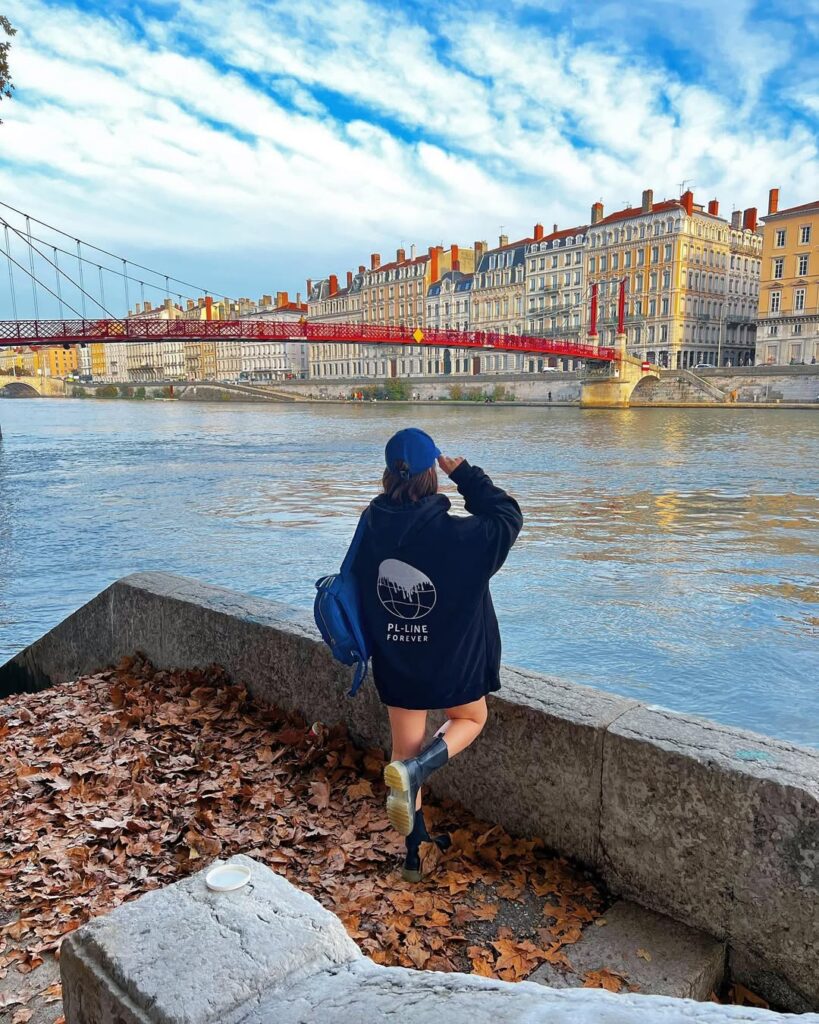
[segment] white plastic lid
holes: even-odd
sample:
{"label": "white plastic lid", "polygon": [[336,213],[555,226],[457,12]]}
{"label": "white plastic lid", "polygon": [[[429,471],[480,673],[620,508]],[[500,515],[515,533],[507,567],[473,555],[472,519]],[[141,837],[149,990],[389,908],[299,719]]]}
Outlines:
{"label": "white plastic lid", "polygon": [[251,874],[250,868],[244,865],[236,863],[228,863],[211,868],[205,876],[205,881],[208,888],[215,891],[230,891],[241,888],[250,880]]}

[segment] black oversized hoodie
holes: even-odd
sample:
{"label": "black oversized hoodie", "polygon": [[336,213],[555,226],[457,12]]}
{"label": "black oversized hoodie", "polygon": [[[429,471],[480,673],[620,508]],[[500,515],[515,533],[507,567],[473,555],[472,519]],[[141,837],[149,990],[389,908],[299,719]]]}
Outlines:
{"label": "black oversized hoodie", "polygon": [[451,503],[444,494],[431,495],[415,503],[395,504],[382,494],[371,502],[365,531],[353,568],[360,589],[365,626],[372,645],[373,676],[382,701],[391,706],[415,709],[445,708],[467,703],[499,688],[501,645],[497,621],[489,591],[489,579],[501,567],[523,524],[518,502],[494,484],[483,470],[464,461],[450,475],[464,499],[468,517],[449,515]]}

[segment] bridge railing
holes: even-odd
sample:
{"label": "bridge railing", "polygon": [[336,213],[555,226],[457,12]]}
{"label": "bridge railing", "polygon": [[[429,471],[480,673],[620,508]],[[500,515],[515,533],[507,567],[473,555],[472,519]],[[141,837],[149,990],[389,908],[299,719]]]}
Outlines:
{"label": "bridge railing", "polygon": [[339,323],[248,319],[232,320],[204,320],[128,318],[92,320],[32,320],[0,321],[0,347],[47,344],[206,340],[342,342],[497,350],[610,361],[619,359],[615,348],[600,347],[575,340],[513,335],[490,331],[465,331],[356,323]]}

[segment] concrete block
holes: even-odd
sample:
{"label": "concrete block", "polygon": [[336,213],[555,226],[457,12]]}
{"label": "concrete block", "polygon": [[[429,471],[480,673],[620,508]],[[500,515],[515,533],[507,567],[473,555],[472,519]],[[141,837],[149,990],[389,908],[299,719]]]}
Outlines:
{"label": "concrete block", "polygon": [[[505,1020],[541,1024],[723,1024],[740,1021],[773,1024],[794,1018],[759,1010],[635,993],[614,994],[594,989],[559,990],[528,982],[513,984],[473,976],[380,967],[363,957],[336,917],[320,907],[312,898],[249,857],[232,858],[252,867],[252,883],[234,893],[212,893],[205,888],[204,872],[144,896],[86,924],[64,941],[61,962],[66,1024],[356,1024],[408,1018],[415,1024],[494,1024]],[[816,1015],[806,1015],[799,1024],[818,1021]]]}
{"label": "concrete block", "polygon": [[455,799],[486,820],[501,824],[514,834],[541,837],[551,847],[591,865],[598,861],[601,778],[604,736],[610,723],[629,709],[638,706],[635,701],[519,669],[502,669],[502,691],[490,698],[490,717],[480,740],[430,780],[433,792]]}
{"label": "concrete block", "polygon": [[623,714],[607,731],[603,764],[602,871],[612,890],[728,941],[732,948],[756,954],[815,1007],[819,1001],[819,753],[760,735],[678,715],[660,708],[638,707]]}
{"label": "concrete block", "polygon": [[231,859],[251,867],[252,881],[235,892],[211,892],[204,883],[205,871],[119,907],[106,916],[94,919],[68,937],[62,947],[61,968],[65,1016],[69,1024],[103,1024],[107,1022],[173,1024],[226,1023],[243,1017],[260,996],[334,966],[356,960],[363,956],[335,916],[265,866],[241,855]]}
{"label": "concrete block", "polygon": [[111,611],[112,586],[103,591],[31,645],[0,667],[0,698],[12,693],[31,692],[45,688],[54,683],[71,680],[86,672],[92,672],[110,662],[113,638]]}
{"label": "concrete block", "polygon": [[308,720],[330,723],[347,720],[353,737],[363,745],[389,745],[388,720],[370,680],[353,700],[346,698],[352,671],[334,661],[310,617],[281,604],[163,573],[139,573],[117,582],[114,598],[116,632],[122,636],[129,653],[141,649],[160,667],[223,665],[234,682],[245,685],[254,699],[302,713]]}
{"label": "concrete block", "polygon": [[574,970],[566,972],[545,962],[528,980],[558,988],[583,988],[585,973],[605,967],[624,976],[644,994],[664,995],[704,1001],[722,984],[726,960],[726,944],[629,901],[620,900],[605,913],[605,926],[592,925],[585,927],[581,940],[564,950]]}
{"label": "concrete block", "polygon": [[530,982],[510,983],[490,980],[472,975],[420,972],[399,968],[378,967],[367,961],[360,961],[314,976],[273,995],[248,1014],[241,1024],[369,1024],[391,1020],[410,1020],[414,1024],[494,1024],[505,1021],[526,1024],[729,1024],[733,1022],[775,1024],[785,1021],[802,1024],[817,1024],[817,1015],[799,1018],[758,1009],[631,993],[614,994],[600,989],[552,989]]}

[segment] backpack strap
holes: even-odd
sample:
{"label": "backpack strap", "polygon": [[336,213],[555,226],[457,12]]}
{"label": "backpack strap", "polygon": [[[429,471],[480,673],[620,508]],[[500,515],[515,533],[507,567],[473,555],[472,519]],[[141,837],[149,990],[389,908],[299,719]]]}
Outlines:
{"label": "backpack strap", "polygon": [[345,576],[351,569],[359,548],[366,526],[366,521],[369,511],[369,505],[362,513],[349,548],[340,569],[340,576]]}
{"label": "backpack strap", "polygon": [[367,674],[367,659],[365,658],[356,662],[356,667],[351,688],[347,695],[350,699],[355,696]]}

